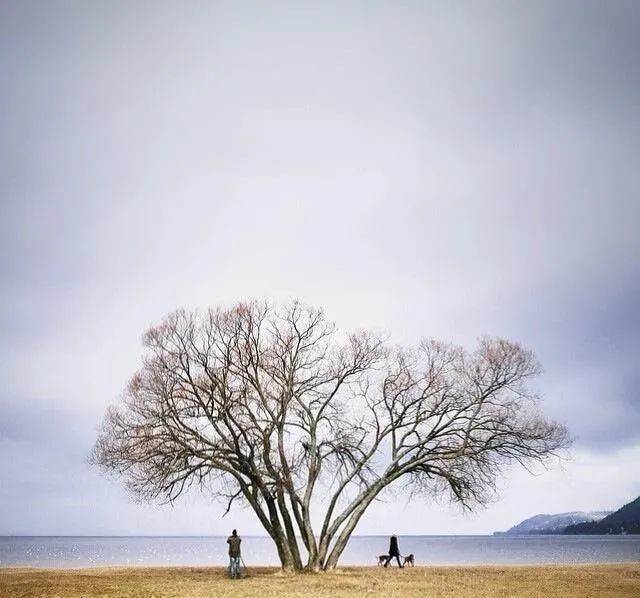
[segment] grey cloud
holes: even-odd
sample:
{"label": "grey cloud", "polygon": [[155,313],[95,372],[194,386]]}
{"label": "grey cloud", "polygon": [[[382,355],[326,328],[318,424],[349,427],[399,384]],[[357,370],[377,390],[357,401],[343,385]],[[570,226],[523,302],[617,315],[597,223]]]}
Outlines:
{"label": "grey cloud", "polygon": [[2,418],[0,422],[0,439],[4,441],[35,443],[41,448],[47,446],[58,449],[63,446],[74,448],[85,442],[85,446],[80,450],[86,450],[86,442],[90,443],[93,437],[92,425],[87,428],[87,423],[91,424],[92,414],[75,410],[66,405],[63,400],[51,398],[45,401],[40,401],[2,397]]}
{"label": "grey cloud", "polygon": [[[172,308],[210,305],[258,295],[280,300],[294,295],[321,306],[345,328],[376,327],[407,344],[427,335],[469,344],[482,334],[499,334],[522,341],[536,350],[546,371],[540,382],[546,412],[566,422],[578,439],[578,450],[601,451],[603,461],[638,445],[637,361],[640,333],[637,309],[640,277],[638,134],[640,10],[635,2],[494,3],[317,3],[313,5],[244,3],[128,5],[6,2],[0,7],[0,194],[0,380],[0,435],[18,458],[2,472],[16,490],[0,499],[5,512],[20,513],[19,493],[38,493],[39,509],[66,521],[72,518],[51,496],[64,502],[64,470],[74,471],[68,501],[105,492],[104,516],[124,508],[123,528],[134,529],[140,512],[123,507],[123,496],[86,469],[84,458],[100,416],[138,365],[140,332]],[[42,482],[28,472],[47,453]],[[150,514],[144,530],[160,529],[161,520]],[[21,528],[35,533],[46,522],[44,517]],[[92,531],[88,513],[80,528]],[[189,522],[177,516],[174,531]]]}

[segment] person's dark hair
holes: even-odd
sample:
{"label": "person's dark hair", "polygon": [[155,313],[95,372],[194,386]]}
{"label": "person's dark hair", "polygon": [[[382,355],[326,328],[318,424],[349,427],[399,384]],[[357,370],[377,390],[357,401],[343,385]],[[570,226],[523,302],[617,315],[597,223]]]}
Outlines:
{"label": "person's dark hair", "polygon": [[237,530],[235,529],[233,529],[232,534],[233,536],[237,536]]}

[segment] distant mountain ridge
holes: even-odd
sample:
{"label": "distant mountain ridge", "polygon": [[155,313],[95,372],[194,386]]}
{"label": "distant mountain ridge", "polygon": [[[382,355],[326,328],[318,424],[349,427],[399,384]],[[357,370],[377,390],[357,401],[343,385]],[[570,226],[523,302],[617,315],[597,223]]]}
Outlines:
{"label": "distant mountain ridge", "polygon": [[496,535],[560,534],[564,532],[565,528],[576,524],[596,522],[606,517],[612,513],[611,511],[597,511],[587,512],[577,511],[555,514],[539,514],[529,518],[514,526],[505,532],[496,532]]}
{"label": "distant mountain ridge", "polygon": [[633,501],[625,505],[616,511],[597,521],[591,521],[573,524],[566,527],[564,534],[640,534],[640,496]]}

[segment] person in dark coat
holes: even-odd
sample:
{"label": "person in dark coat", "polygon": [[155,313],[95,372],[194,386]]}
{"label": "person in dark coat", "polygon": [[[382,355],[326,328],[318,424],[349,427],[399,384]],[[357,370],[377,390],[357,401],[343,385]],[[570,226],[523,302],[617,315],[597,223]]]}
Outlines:
{"label": "person in dark coat", "polygon": [[389,554],[385,563],[383,567],[388,567],[389,564],[392,558],[395,557],[399,567],[404,568],[400,560],[400,553],[398,545],[398,540],[396,535],[392,535],[390,538]]}
{"label": "person in dark coat", "polygon": [[241,543],[241,539],[238,535],[236,530],[234,529],[231,536],[227,539],[227,543],[229,546],[229,559],[230,557],[229,573],[231,578],[236,578],[240,577],[241,549],[240,547]]}

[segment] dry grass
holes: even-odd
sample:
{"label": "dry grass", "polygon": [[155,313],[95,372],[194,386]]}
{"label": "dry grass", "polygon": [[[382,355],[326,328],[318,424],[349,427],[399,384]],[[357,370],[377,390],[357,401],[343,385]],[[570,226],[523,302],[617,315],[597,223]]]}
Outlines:
{"label": "dry grass", "polygon": [[523,598],[577,598],[640,597],[640,563],[621,565],[489,567],[419,567],[404,570],[361,567],[348,567],[334,573],[310,575],[285,575],[272,568],[252,569],[250,577],[240,580],[227,580],[225,570],[220,568],[112,568],[71,570],[0,568],[0,597],[41,597],[74,598],[78,597],[161,598],[169,597],[192,598],[210,597],[259,598],[325,597],[340,598],[378,596],[393,597],[492,598],[514,597]]}

